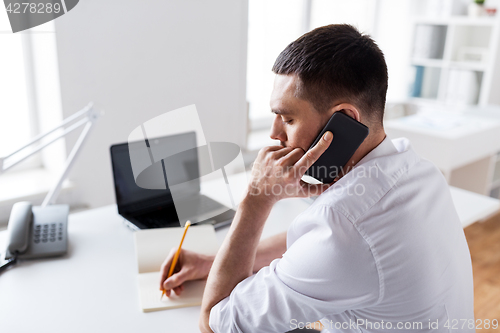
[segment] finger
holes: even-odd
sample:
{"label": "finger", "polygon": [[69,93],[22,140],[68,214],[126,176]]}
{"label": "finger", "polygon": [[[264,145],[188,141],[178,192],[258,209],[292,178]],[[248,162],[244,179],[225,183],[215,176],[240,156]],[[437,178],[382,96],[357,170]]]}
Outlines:
{"label": "finger", "polygon": [[166,258],[164,262],[163,262],[160,270],[161,274],[160,281],[160,290],[163,290],[163,286],[164,282],[167,278],[170,268],[173,258],[175,254],[176,250],[174,247],[169,253]]}
{"label": "finger", "polygon": [[269,146],[262,148],[259,152],[259,154],[265,154],[282,149],[283,149],[283,146],[279,145],[275,145],[273,146]]}
{"label": "finger", "polygon": [[314,147],[306,152],[295,165],[297,169],[304,173],[310,166],[314,164],[319,157],[324,153],[329,146],[332,140],[333,136],[331,132],[327,131]]}
{"label": "finger", "polygon": [[167,290],[173,289],[179,286],[187,280],[187,277],[186,270],[182,270],[177,273],[172,275],[172,276],[165,280],[163,284],[164,289]]}
{"label": "finger", "polygon": [[291,147],[283,147],[282,149],[272,152],[273,157],[276,159],[278,159],[283,157],[289,154],[294,149]]}
{"label": "finger", "polygon": [[303,149],[301,148],[295,148],[289,153],[285,156],[284,155],[283,160],[285,160],[286,165],[295,165],[305,153]]}
{"label": "finger", "polygon": [[174,293],[175,291],[175,294],[179,296],[183,291],[184,289],[184,285],[181,285],[173,289]]}

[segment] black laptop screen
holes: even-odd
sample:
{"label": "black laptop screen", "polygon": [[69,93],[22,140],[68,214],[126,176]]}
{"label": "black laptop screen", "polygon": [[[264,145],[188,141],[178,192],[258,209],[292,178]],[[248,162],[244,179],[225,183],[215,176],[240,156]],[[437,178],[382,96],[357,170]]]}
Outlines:
{"label": "black laptop screen", "polygon": [[[112,145],[110,149],[115,189],[115,194],[119,212],[123,213],[143,211],[145,212],[160,208],[161,206],[173,204],[173,199],[167,185],[167,190],[163,189],[145,189],[137,186],[135,182],[130,159],[128,143]],[[196,142],[196,137],[194,132],[153,139],[149,140],[151,145],[161,145],[163,149],[168,149],[168,146],[174,147],[185,146],[195,146]],[[197,166],[197,156],[196,154],[187,156],[191,160],[185,162]],[[158,179],[158,181],[164,183],[165,179]],[[134,149],[133,143],[129,149]],[[184,173],[177,173],[181,175]],[[199,188],[195,190],[199,191]]]}

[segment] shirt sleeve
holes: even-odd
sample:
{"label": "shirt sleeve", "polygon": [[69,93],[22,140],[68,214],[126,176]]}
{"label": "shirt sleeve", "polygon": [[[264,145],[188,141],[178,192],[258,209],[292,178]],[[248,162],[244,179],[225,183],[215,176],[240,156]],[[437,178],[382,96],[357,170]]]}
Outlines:
{"label": "shirt sleeve", "polygon": [[366,241],[350,221],[327,206],[319,206],[298,217],[293,223],[288,233],[288,248],[282,258],[274,260],[268,267],[264,267],[257,273],[240,282],[227,297],[213,307],[210,313],[209,325],[214,332],[278,332],[290,330],[294,322],[314,322],[330,314],[336,314],[352,309],[358,309],[375,304],[378,300],[380,292],[380,282],[375,260]]}

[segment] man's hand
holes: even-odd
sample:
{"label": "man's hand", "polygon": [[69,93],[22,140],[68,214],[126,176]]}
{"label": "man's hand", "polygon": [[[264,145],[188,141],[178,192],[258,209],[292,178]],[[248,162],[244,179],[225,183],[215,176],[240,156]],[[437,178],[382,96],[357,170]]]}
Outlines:
{"label": "man's hand", "polygon": [[327,184],[312,185],[300,180],[310,166],[326,151],[332,140],[333,136],[331,132],[326,132],[316,145],[311,150],[304,152],[302,148],[297,148],[274,146],[263,148],[259,153],[252,169],[251,180],[249,186],[248,194],[252,196],[261,197],[265,197],[265,201],[274,203],[282,199],[292,197],[306,197],[318,195],[325,191],[331,185]]}
{"label": "man's hand", "polygon": [[[161,266],[160,290],[166,290],[166,295],[170,296],[172,289],[178,296],[184,290],[183,283],[190,280],[203,279],[207,277],[214,260],[214,256],[208,256],[187,250],[181,249],[180,255],[173,274],[170,278],[166,279],[176,248],[173,248]],[[263,267],[269,265],[271,261],[282,256],[286,249],[286,231],[260,241],[257,251],[256,259],[253,271],[258,271]]]}
{"label": "man's hand", "polygon": [[165,290],[168,297],[170,296],[172,289],[178,296],[184,289],[183,283],[186,281],[191,280],[203,279],[207,277],[214,260],[214,256],[208,256],[193,252],[188,250],[182,249],[181,250],[174,272],[171,277],[167,278],[170,267],[177,248],[173,248],[161,266],[160,290]]}
{"label": "man's hand", "polygon": [[256,261],[257,248],[262,231],[273,206],[278,200],[289,197],[303,197],[320,194],[328,188],[329,184],[311,185],[304,182],[300,179],[309,167],[314,163],[329,146],[333,137],[332,132],[326,132],[318,144],[306,153],[300,148],[267,147],[260,151],[253,168],[248,193],[239,206],[229,231],[215,259],[208,278],[202,302],[199,326],[202,332],[212,332],[209,323],[211,309],[219,302],[230,294],[237,284],[252,274]]}

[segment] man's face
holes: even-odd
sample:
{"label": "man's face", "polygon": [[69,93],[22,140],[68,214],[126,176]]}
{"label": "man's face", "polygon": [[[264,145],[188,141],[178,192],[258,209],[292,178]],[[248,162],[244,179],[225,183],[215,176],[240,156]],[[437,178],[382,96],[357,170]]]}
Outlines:
{"label": "man's face", "polygon": [[329,118],[329,114],[321,114],[315,110],[310,102],[300,99],[295,96],[296,88],[298,79],[296,75],[276,75],[275,81],[270,103],[271,109],[275,116],[271,130],[270,137],[275,140],[279,140],[282,146],[296,148],[301,148],[306,152],[320,131],[324,126]]}

